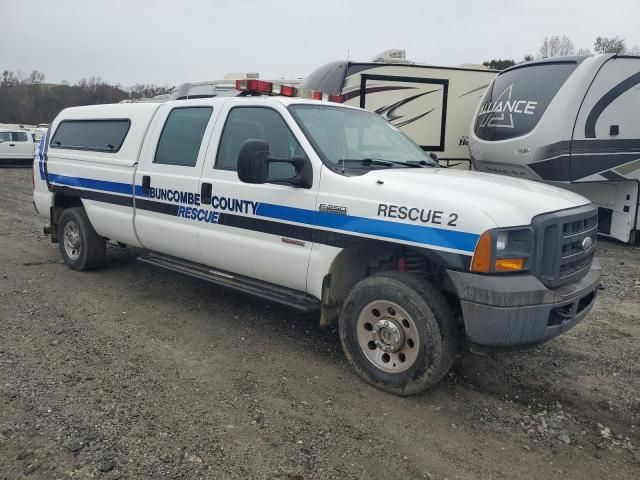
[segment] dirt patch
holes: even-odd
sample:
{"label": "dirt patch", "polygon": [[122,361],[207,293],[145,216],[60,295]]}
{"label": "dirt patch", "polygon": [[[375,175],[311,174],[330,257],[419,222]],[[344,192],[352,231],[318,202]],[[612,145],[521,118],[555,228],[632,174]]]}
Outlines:
{"label": "dirt patch", "polygon": [[462,355],[446,381],[421,396],[399,399],[363,384],[345,364],[335,330],[318,328],[318,319],[136,262],[136,252],[109,247],[107,267],[87,274],[70,271],[62,264],[56,247],[42,233],[43,221],[32,211],[30,170],[4,169],[0,178],[3,201],[0,214],[0,478],[226,478],[251,479],[523,478],[628,479],[640,477],[640,249],[600,240],[599,256],[606,275],[595,309],[585,322],[552,342],[528,351],[492,356]]}

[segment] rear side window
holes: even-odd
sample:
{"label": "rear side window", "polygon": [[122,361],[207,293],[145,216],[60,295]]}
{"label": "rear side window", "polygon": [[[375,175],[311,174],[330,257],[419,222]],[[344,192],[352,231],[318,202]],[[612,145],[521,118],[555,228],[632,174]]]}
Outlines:
{"label": "rear side window", "polygon": [[525,135],[535,128],[553,98],[576,67],[576,62],[559,62],[557,63],[545,63],[517,68],[498,75],[482,101],[475,123],[475,133],[478,138],[489,141],[505,140]]}
{"label": "rear side window", "polygon": [[126,119],[110,119],[108,120],[66,120],[61,122],[51,140],[50,147],[115,153],[119,151],[125,139],[130,127],[130,120]]}
{"label": "rear side window", "polygon": [[28,137],[26,132],[12,132],[11,135],[11,139],[12,141],[21,142],[26,142],[28,141]]}
{"label": "rear side window", "polygon": [[155,154],[154,163],[170,165],[187,166],[192,167],[196,165],[199,151],[206,128],[213,109],[209,107],[185,107],[175,109],[170,112],[162,131]]}
{"label": "rear side window", "polygon": [[11,132],[0,132],[0,142],[7,142],[11,140]]}

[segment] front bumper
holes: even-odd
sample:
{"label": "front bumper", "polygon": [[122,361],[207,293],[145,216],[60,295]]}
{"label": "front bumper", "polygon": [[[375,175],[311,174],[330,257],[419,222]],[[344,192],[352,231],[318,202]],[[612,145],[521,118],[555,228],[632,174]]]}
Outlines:
{"label": "front bumper", "polygon": [[538,279],[531,275],[490,276],[454,271],[447,271],[460,300],[467,338],[473,344],[484,347],[507,348],[521,347],[543,343],[568,330],[581,321],[589,312],[594,304],[601,276],[601,266],[595,257],[588,273],[577,281],[552,289],[545,287]]}

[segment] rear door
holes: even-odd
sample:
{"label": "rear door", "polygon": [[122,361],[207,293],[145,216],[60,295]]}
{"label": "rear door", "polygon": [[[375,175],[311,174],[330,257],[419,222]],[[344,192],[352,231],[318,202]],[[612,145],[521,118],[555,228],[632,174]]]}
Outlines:
{"label": "rear door", "polygon": [[23,159],[33,158],[34,154],[34,147],[33,140],[27,132],[20,131],[16,132],[11,132],[11,141],[10,143],[14,145],[15,153],[15,158],[19,158]]}
{"label": "rear door", "polygon": [[141,162],[135,174],[135,226],[141,242],[145,248],[196,262],[201,262],[197,239],[198,225],[206,215],[200,201],[199,182],[209,139],[218,114],[218,104],[204,101],[183,106],[176,102],[163,105],[156,115],[148,133],[141,156]]}

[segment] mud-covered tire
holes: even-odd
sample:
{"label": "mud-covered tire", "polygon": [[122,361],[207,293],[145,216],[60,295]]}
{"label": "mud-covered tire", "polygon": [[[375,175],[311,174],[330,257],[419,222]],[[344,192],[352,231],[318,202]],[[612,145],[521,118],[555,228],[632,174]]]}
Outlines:
{"label": "mud-covered tire", "polygon": [[104,238],[98,235],[92,226],[83,207],[73,207],[63,211],[58,220],[58,241],[61,254],[66,265],[71,269],[81,271],[96,268],[103,264],[106,254],[106,242]]}
{"label": "mud-covered tire", "polygon": [[[350,364],[365,381],[378,388],[394,394],[409,395],[420,393],[438,383],[447,373],[453,364],[457,351],[457,334],[452,310],[441,292],[426,280],[409,273],[392,271],[373,275],[362,280],[353,287],[343,306],[339,321],[339,333],[343,350]],[[387,354],[387,363],[383,364],[387,350],[395,340],[404,340],[404,348]],[[390,305],[392,315],[374,308],[368,312],[370,306]],[[412,362],[410,366],[400,365],[401,352],[406,352],[405,361],[411,354]],[[396,363],[405,370],[395,372]],[[369,333],[372,338],[364,347],[362,343],[367,341]],[[394,330],[382,327],[386,323]],[[384,342],[385,337],[391,339],[389,343]],[[411,318],[405,320],[404,315]],[[407,327],[400,330],[403,325]]]}

